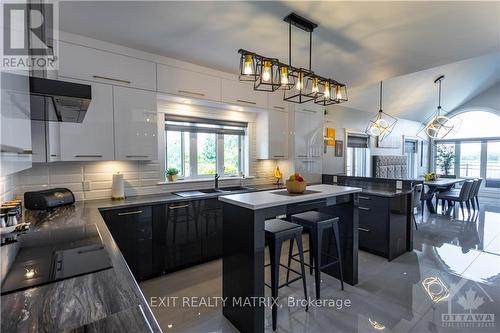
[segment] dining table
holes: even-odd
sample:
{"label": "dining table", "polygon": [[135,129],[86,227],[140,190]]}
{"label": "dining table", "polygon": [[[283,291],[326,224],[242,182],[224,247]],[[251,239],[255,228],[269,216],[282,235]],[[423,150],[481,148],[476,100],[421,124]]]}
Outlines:
{"label": "dining table", "polygon": [[453,188],[455,184],[461,183],[465,181],[465,179],[457,178],[439,178],[435,180],[429,180],[419,179],[419,181],[422,181],[424,185],[428,186],[429,190],[425,194],[425,201],[430,213],[436,213],[436,208],[432,202],[435,193],[447,192]]}

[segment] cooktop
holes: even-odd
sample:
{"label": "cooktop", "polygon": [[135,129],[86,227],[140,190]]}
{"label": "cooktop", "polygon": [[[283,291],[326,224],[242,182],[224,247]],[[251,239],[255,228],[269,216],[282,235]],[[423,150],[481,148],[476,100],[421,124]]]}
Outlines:
{"label": "cooktop", "polygon": [[95,224],[78,226],[65,227],[43,231],[32,232],[19,236],[18,242],[10,245],[16,246],[14,260],[1,286],[1,296],[6,294],[78,276],[111,268],[112,264],[108,254],[102,243],[102,239]]}

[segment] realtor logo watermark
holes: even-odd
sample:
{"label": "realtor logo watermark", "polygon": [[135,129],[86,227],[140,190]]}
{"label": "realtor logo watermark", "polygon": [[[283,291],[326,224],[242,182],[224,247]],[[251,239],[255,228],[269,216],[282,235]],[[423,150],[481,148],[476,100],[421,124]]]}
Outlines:
{"label": "realtor logo watermark", "polygon": [[2,36],[2,51],[1,68],[5,70],[9,69],[20,70],[53,70],[57,69],[57,52],[54,41],[58,39],[58,22],[57,3],[34,3],[13,2],[2,4],[3,31]]}
{"label": "realtor logo watermark", "polygon": [[464,279],[461,279],[458,283],[451,288],[451,294],[448,300],[448,311],[441,314],[442,326],[453,328],[488,328],[495,327],[495,314],[486,310],[494,308],[493,304],[493,300],[483,288],[476,282]]}

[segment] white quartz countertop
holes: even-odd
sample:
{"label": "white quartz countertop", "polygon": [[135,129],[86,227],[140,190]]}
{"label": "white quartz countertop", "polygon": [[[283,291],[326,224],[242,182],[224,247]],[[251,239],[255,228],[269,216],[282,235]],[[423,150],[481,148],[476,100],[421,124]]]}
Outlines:
{"label": "white quartz countertop", "polygon": [[320,199],[354,193],[363,191],[361,190],[363,189],[354,187],[331,185],[322,184],[320,185],[315,185],[307,186],[305,194],[297,194],[291,195],[287,194],[285,189],[236,194],[219,196],[219,200],[231,204],[254,210],[290,204]]}

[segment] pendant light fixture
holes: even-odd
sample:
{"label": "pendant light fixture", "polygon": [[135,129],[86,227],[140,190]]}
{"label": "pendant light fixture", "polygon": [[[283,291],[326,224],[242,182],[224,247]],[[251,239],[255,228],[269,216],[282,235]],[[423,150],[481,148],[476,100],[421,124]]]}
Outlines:
{"label": "pendant light fixture", "polygon": [[378,137],[379,141],[380,142],[392,132],[398,120],[397,118],[391,116],[383,111],[382,105],[383,91],[383,84],[380,80],[379,103],[379,110],[376,116],[370,120],[365,132],[369,135],[373,136]]}
{"label": "pendant light fixture", "polygon": [[449,118],[445,116],[446,111],[442,109],[441,104],[441,88],[442,80],[446,77],[443,75],[441,75],[433,82],[438,84],[438,105],[436,110],[434,114],[425,121],[423,126],[417,134],[425,133],[429,138],[434,139],[443,139],[454,129],[455,125],[453,121]]}
{"label": "pendant light fixture", "polygon": [[[240,49],[240,70],[239,77],[241,81],[250,81],[254,82],[254,90],[262,91],[273,92],[279,89],[284,91],[283,96],[285,101],[297,103],[304,103],[309,101],[313,101],[318,104],[325,105],[337,104],[347,101],[347,92],[346,85],[339,83],[333,79],[325,78],[314,73],[311,68],[312,52],[312,34],[314,30],[318,25],[311,21],[294,13],[291,13],[283,19],[289,24],[288,43],[288,64],[285,64],[274,58],[265,57],[252,52]],[[309,69],[292,67],[292,26],[296,27],[309,33]]]}

